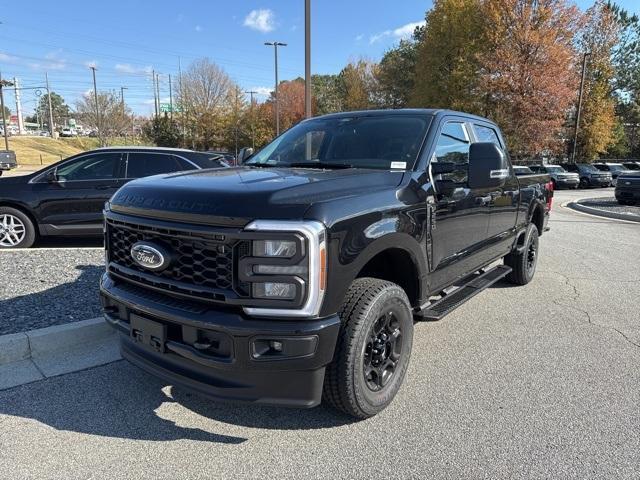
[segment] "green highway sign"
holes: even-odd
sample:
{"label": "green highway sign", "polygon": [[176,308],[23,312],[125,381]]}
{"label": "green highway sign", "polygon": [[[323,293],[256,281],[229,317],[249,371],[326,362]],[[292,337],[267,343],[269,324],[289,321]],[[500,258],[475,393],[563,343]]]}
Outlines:
{"label": "green highway sign", "polygon": [[172,105],[168,103],[160,103],[160,112],[179,112],[181,111],[180,107],[176,105]]}

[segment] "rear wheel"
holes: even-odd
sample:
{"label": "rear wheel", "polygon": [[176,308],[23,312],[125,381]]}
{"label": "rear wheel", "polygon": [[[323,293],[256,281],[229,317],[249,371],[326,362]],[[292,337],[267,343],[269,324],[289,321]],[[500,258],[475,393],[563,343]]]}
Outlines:
{"label": "rear wheel", "polygon": [[519,285],[526,285],[534,278],[538,257],[538,250],[539,244],[537,227],[533,224],[529,224],[525,236],[524,249],[520,252],[514,251],[505,257],[504,264],[512,268],[512,272],[506,277],[509,282]]}
{"label": "rear wheel", "polygon": [[0,249],[13,248],[27,248],[32,246],[36,237],[35,228],[29,217],[19,210],[9,207],[0,207]]}
{"label": "rear wheel", "polygon": [[580,188],[585,189],[589,187],[589,182],[587,178],[583,177],[584,178],[580,178],[579,185]]}
{"label": "rear wheel", "polygon": [[411,354],[413,334],[413,318],[409,301],[404,291],[397,284],[373,278],[361,278],[355,280],[349,289],[340,313],[342,325],[333,361],[327,368],[324,382],[323,399],[335,408],[357,418],[368,418],[378,413],[391,403],[402,384]]}

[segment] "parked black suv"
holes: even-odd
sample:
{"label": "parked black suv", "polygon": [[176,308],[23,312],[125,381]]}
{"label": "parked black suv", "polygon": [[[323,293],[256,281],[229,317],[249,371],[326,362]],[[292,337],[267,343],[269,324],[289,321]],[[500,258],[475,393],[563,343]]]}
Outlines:
{"label": "parked black suv", "polygon": [[0,176],[2,176],[3,172],[17,167],[16,156],[14,151],[10,150],[0,150]]}
{"label": "parked black suv", "polygon": [[212,158],[208,154],[179,149],[144,147],[113,147],[89,151],[70,157],[40,171],[28,175],[0,178],[0,248],[27,248],[33,244],[37,236],[57,235],[76,236],[102,235],[103,229],[102,211],[105,203],[117,189],[132,179],[163,173],[226,166],[224,162]]}
{"label": "parked black suv", "polygon": [[629,170],[631,171],[619,175],[615,190],[615,196],[619,204],[624,205],[634,205],[640,203],[640,170]]}
{"label": "parked black suv", "polygon": [[579,176],[579,185],[581,188],[594,187],[606,187],[610,186],[612,182],[612,178],[611,174],[600,170],[591,164],[585,163],[564,163],[560,165],[567,171],[578,174]]}
{"label": "parked black suv", "polygon": [[594,163],[593,165],[598,169],[604,172],[610,172],[612,179],[612,185],[616,185],[617,179],[620,174],[630,171],[624,166],[620,163]]}
{"label": "parked black suv", "polygon": [[[502,277],[524,286],[534,277],[538,255],[538,238],[546,229],[552,194],[548,175],[514,176],[499,127],[483,118],[446,110],[397,110],[340,113],[306,120],[282,134],[240,167],[160,176],[130,182],[115,194],[106,207],[106,272],[99,283],[105,319],[120,332],[122,356],[151,373],[218,399],[304,407],[318,406],[322,398],[340,410],[359,418],[375,415],[391,402],[404,379],[411,353],[415,319],[438,319]],[[491,266],[504,258],[504,265]]]}

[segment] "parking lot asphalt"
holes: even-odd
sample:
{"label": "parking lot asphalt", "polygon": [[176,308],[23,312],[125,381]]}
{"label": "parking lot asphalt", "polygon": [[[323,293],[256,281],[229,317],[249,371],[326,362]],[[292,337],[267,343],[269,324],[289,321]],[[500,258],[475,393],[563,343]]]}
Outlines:
{"label": "parking lot asphalt", "polygon": [[439,322],[417,323],[411,362],[404,385],[391,407],[373,419],[355,423],[325,407],[305,411],[220,404],[168,385],[122,361],[0,392],[0,478],[174,478],[575,478],[637,478],[640,467],[640,270],[640,225],[589,216],[559,206],[563,203],[587,196],[610,195],[608,190],[587,192],[557,191],[550,230],[541,237],[541,255],[535,280],[525,288],[499,284],[477,296]]}
{"label": "parking lot asphalt", "polygon": [[100,247],[86,247],[87,242],[74,243],[60,241],[44,243],[45,247],[54,244],[54,248],[38,248],[26,250],[14,250],[0,251],[0,313],[0,335],[19,332],[93,318],[101,314],[99,299],[96,288],[100,276],[104,269],[104,250]]}

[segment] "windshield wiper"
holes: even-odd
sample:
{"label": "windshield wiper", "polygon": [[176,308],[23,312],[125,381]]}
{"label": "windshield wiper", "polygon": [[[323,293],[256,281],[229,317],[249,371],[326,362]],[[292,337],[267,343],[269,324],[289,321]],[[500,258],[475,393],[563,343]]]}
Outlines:
{"label": "windshield wiper", "polygon": [[315,161],[309,161],[307,162],[297,162],[291,163],[285,166],[292,168],[307,168],[330,169],[343,169],[354,168],[352,164],[339,163],[335,163]]}

